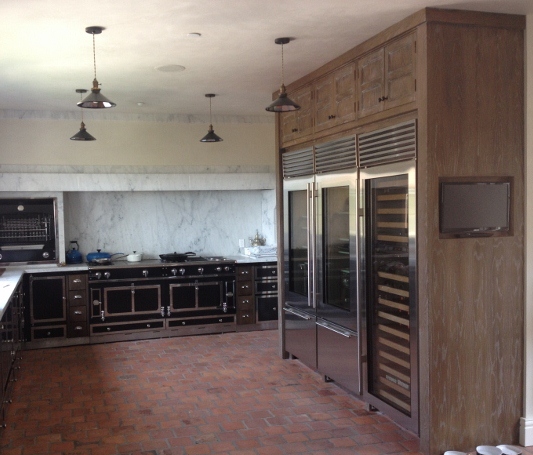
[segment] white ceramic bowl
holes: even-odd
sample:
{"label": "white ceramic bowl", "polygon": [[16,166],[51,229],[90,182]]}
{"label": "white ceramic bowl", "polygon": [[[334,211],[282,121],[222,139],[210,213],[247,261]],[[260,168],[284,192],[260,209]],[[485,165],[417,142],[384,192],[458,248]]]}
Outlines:
{"label": "white ceramic bowl", "polygon": [[455,451],[453,450],[451,451],[447,451],[442,455],[467,455],[467,453],[459,451]]}
{"label": "white ceramic bowl", "polygon": [[494,446],[482,445],[476,447],[476,453],[479,455],[502,455],[502,452],[500,448]]}
{"label": "white ceramic bowl", "polygon": [[521,449],[519,447],[508,445],[498,445],[497,448],[499,448],[502,452],[502,454],[507,455],[521,455],[522,453]]}

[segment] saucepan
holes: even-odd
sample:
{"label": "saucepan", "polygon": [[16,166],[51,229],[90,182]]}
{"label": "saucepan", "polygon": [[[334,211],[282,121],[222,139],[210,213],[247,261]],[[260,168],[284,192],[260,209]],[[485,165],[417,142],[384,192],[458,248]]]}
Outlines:
{"label": "saucepan", "polygon": [[140,262],[142,259],[142,253],[138,253],[135,251],[133,251],[133,253],[127,255],[126,258],[128,262]]}

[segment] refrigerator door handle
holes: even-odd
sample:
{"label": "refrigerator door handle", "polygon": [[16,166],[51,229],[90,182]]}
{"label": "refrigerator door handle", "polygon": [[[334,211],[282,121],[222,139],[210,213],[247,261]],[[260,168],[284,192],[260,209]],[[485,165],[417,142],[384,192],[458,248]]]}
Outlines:
{"label": "refrigerator door handle", "polygon": [[316,195],[315,184],[316,183],[312,182],[307,184],[308,198],[308,203],[307,230],[308,236],[307,240],[308,244],[307,252],[308,274],[308,306],[316,310],[316,298],[315,271],[316,267],[315,246],[316,235],[315,228],[316,230],[315,219],[315,199]]}
{"label": "refrigerator door handle", "polygon": [[306,320],[311,320],[311,316],[299,311],[288,307],[284,307],[283,310],[288,313],[290,313],[296,316]]}
{"label": "refrigerator door handle", "polygon": [[357,335],[352,332],[350,332],[329,324],[326,322],[321,322],[317,321],[316,324],[319,326],[336,333],[343,336],[347,338],[352,338],[350,337],[355,336]]}

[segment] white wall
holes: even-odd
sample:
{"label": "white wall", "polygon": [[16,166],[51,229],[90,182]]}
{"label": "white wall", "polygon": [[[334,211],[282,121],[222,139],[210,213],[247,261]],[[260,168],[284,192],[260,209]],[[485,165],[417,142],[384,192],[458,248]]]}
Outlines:
{"label": "white wall", "polygon": [[207,133],[208,123],[186,123],[175,121],[137,121],[118,116],[107,120],[85,120],[87,131],[95,137],[95,141],[82,142],[69,140],[80,128],[80,119],[54,119],[54,113],[47,113],[47,118],[30,117],[32,113],[0,111],[0,165],[75,165],[192,166],[265,165],[274,166],[275,134],[274,117],[253,123],[245,121],[238,124],[233,118],[227,123],[214,123],[215,132],[224,139],[221,143],[200,143],[200,139]]}

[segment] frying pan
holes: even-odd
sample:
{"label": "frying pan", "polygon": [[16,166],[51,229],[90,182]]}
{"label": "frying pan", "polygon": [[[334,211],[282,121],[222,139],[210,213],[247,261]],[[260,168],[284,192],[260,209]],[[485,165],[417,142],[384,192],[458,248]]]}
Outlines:
{"label": "frying pan", "polygon": [[188,257],[197,255],[193,252],[179,253],[174,252],[174,253],[165,254],[161,254],[159,255],[162,260],[166,261],[177,262],[181,262],[185,261]]}

